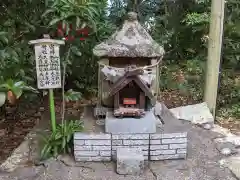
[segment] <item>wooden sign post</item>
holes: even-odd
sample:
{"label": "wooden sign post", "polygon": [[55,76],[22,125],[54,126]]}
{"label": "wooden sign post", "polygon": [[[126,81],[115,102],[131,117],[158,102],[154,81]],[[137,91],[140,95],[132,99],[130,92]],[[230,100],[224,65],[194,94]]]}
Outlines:
{"label": "wooden sign post", "polygon": [[51,39],[49,35],[44,35],[44,38],[30,41],[29,44],[33,44],[35,49],[36,72],[37,76],[37,81],[38,89],[49,89],[49,93],[50,111],[51,117],[52,131],[55,132],[56,130],[56,120],[55,113],[54,96],[53,89],[62,87],[61,82],[61,76],[60,57],[59,53],[60,45],[64,45],[65,43],[64,41]]}

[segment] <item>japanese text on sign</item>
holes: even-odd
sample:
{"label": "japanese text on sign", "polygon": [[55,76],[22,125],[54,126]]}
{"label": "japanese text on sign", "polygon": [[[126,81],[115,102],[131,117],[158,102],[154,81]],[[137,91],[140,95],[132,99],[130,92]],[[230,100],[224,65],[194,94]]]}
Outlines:
{"label": "japanese text on sign", "polygon": [[39,44],[35,46],[36,66],[37,75],[38,87],[40,89],[46,89],[61,88],[61,77],[60,64],[59,49],[59,45],[55,44]]}

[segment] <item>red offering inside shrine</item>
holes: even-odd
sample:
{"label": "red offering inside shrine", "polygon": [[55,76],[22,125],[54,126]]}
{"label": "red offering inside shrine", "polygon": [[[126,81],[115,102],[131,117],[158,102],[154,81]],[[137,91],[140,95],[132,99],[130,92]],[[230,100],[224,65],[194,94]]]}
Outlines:
{"label": "red offering inside shrine", "polygon": [[137,103],[136,104],[136,99],[134,98],[124,98],[123,100],[123,104],[126,105],[136,105]]}

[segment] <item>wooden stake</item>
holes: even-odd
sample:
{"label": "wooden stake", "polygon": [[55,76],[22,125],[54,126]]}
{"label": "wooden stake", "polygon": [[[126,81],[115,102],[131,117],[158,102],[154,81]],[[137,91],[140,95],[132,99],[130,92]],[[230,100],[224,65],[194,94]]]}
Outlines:
{"label": "wooden stake", "polygon": [[218,90],[219,75],[222,45],[223,30],[224,16],[224,12],[225,0],[212,0],[211,11],[210,31],[209,36],[208,58],[207,63],[207,68],[205,85],[204,100],[207,104],[214,117],[215,117],[216,109],[216,102]]}

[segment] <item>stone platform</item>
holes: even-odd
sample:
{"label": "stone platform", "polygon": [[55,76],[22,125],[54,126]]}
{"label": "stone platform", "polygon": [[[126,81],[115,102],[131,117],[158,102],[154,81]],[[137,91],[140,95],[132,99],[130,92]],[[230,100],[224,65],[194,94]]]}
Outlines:
{"label": "stone platform", "polygon": [[106,115],[105,124],[105,131],[106,133],[119,134],[123,134],[128,133],[126,134],[133,133],[155,133],[156,131],[156,118],[153,112],[154,111],[150,111],[146,112],[146,115],[140,118],[118,118],[114,117],[112,112],[110,111],[108,111]]}
{"label": "stone platform", "polygon": [[143,153],[144,159],[153,161],[171,159],[185,159],[187,155],[187,133],[186,132],[182,133],[173,133],[137,134],[95,134],[79,133],[75,133],[74,138],[74,155],[76,161],[107,161],[116,160],[116,151],[120,148],[136,148],[140,149]]}
{"label": "stone platform", "polygon": [[[188,138],[186,129],[183,129],[179,122],[163,104],[159,103],[155,110],[148,111],[144,117],[140,118],[115,118],[110,110],[108,110],[105,121],[105,132],[96,132],[91,134],[87,133],[75,133],[74,138],[74,155],[76,161],[117,161],[116,153],[119,148],[125,148],[129,149],[136,148],[140,149],[143,154],[144,160],[155,161],[170,159],[185,159],[187,156],[187,150]],[[156,126],[156,118],[160,118],[165,122],[160,126],[160,131],[156,132],[158,128]]]}

